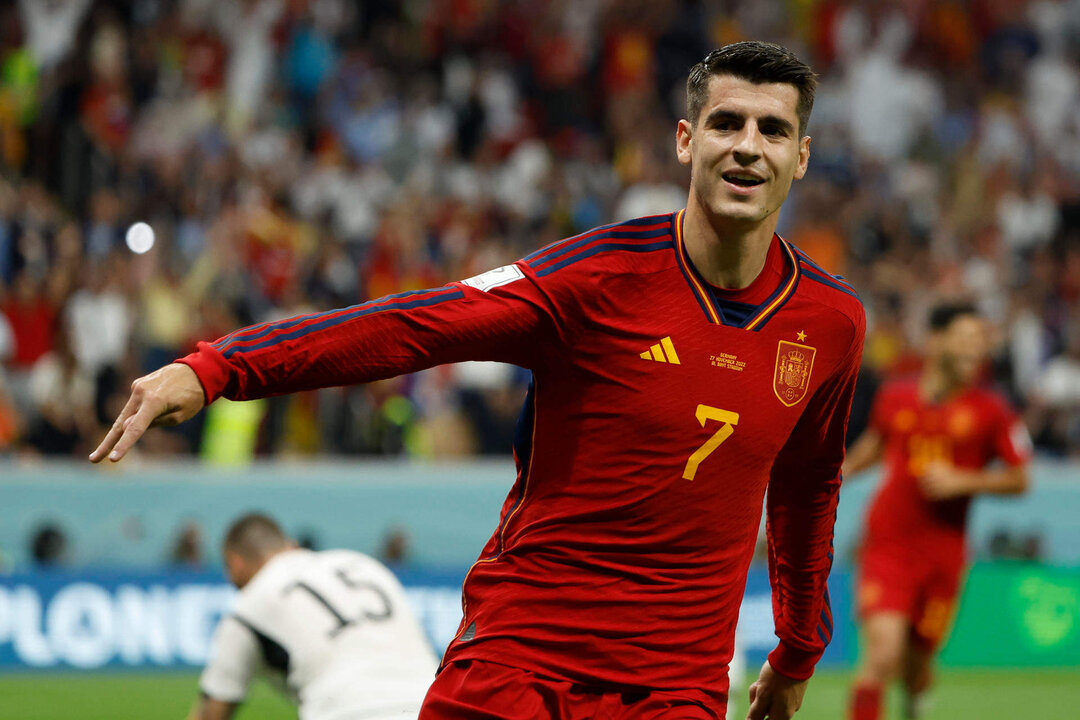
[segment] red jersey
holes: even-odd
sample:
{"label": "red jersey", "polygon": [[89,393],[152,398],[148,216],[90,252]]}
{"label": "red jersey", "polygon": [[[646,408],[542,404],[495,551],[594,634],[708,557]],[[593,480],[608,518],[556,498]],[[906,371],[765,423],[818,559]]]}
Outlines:
{"label": "red jersey", "polygon": [[972,386],[939,403],[927,403],[921,397],[916,379],[892,381],[881,389],[872,409],[871,425],[882,437],[885,448],[885,478],[867,516],[866,543],[871,546],[898,545],[923,558],[937,558],[951,562],[963,559],[964,539],[970,496],[934,501],[924,497],[918,480],[931,462],[944,462],[963,469],[980,470],[997,458],[1013,466],[1027,462],[1031,453],[1031,443],[1025,428],[1004,399],[992,391]]}
{"label": "red jersey", "polygon": [[448,362],[490,359],[524,366],[534,373],[514,448],[518,474],[495,532],[464,581],[462,626],[444,660],[483,659],[594,687],[638,687],[676,691],[712,707],[723,707],[737,617],[768,486],[767,527],[778,645],[770,657],[775,669],[794,678],[809,677],[832,632],[826,586],[846,424],[865,331],[863,308],[848,284],[827,274],[787,242],[774,236],[762,274],[745,290],[728,293],[708,286],[690,263],[681,239],[681,212],[602,227],[548,246],[518,262],[442,288],[393,296],[345,309],[250,327],[220,339],[182,360],[197,372],[209,401],[219,396],[244,399],[329,385],[371,381]]}
{"label": "red jersey", "polygon": [[38,299],[29,304],[24,304],[18,301],[11,302],[0,308],[5,315],[11,327],[14,340],[14,355],[11,359],[12,366],[21,369],[30,369],[40,357],[52,349],[55,330],[57,313],[54,307],[43,299]]}

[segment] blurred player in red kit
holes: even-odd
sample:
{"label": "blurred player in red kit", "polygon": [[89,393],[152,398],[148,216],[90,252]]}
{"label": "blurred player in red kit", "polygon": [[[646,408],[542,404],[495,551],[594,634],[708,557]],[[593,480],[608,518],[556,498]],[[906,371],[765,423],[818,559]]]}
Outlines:
{"label": "blurred player in red kit", "polygon": [[780,46],[746,41],[715,50],[691,70],[687,85],[687,117],[676,126],[676,154],[692,175],[686,210],[601,227],[550,245],[513,264],[440,288],[383,298],[362,305],[239,330],[136,382],[128,404],[91,459],[120,459],[149,425],[182,421],[219,396],[237,399],[379,379],[447,362],[489,360],[518,364],[534,373],[514,448],[518,474],[497,528],[463,583],[463,619],[420,712],[424,720],[467,718],[723,718],[735,627],[765,496],[777,645],[751,688],[751,719],[790,718],[833,631],[826,587],[846,425],[866,328],[862,307],[853,290],[775,234],[778,214],[793,181],[806,174],[811,140],[805,133],[817,80],[812,70]]}
{"label": "blurred player in red kit", "polygon": [[864,650],[850,704],[851,720],[876,720],[882,716],[883,691],[891,681],[901,678],[905,692],[905,718],[919,718],[923,695],[930,685],[933,657],[949,630],[966,561],[965,526],[971,498],[978,493],[1017,494],[1029,484],[1026,466],[1032,447],[1026,430],[1005,399],[978,384],[987,356],[987,329],[971,304],[953,303],[935,307],[930,315],[924,368],[918,377],[885,384],[875,400],[869,427],[851,448],[843,469],[848,477],[880,461],[885,461],[885,478],[867,516],[860,561],[857,600]]}

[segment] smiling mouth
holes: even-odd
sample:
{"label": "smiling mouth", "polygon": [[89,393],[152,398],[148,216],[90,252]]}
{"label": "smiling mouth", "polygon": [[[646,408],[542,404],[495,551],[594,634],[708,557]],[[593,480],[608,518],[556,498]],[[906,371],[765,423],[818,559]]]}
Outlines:
{"label": "smiling mouth", "polygon": [[764,183],[764,179],[758,177],[736,172],[728,172],[722,174],[722,178],[727,182],[733,185],[740,187],[748,188],[755,187]]}

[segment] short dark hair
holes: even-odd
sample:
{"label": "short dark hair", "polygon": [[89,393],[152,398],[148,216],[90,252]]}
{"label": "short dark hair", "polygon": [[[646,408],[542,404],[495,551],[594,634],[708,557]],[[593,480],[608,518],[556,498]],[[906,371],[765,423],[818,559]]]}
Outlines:
{"label": "short dark hair", "polygon": [[760,41],[742,41],[723,46],[710,52],[692,68],[687,80],[687,117],[695,127],[708,97],[709,80],[714,76],[731,75],[756,84],[773,83],[792,84],[798,91],[797,111],[800,136],[804,134],[812,111],[817,83],[817,76],[812,69],[784,47],[777,44]]}
{"label": "short dark hair", "polygon": [[239,518],[232,523],[226,533],[224,544],[224,549],[241,555],[248,558],[257,559],[289,546],[289,539],[276,522],[268,516],[260,513],[250,513]]}
{"label": "short dark hair", "polygon": [[929,329],[933,332],[940,332],[946,329],[956,320],[961,317],[967,316],[980,317],[979,312],[975,305],[968,301],[949,301],[939,303],[931,309],[928,320]]}

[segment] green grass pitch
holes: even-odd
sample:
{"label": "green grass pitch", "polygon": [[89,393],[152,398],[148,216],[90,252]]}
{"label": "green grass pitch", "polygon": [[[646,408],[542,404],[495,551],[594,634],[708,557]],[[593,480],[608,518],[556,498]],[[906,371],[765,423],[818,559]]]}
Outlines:
{"label": "green grass pitch", "polygon": [[[197,692],[197,677],[190,674],[157,673],[131,674],[118,672],[101,674],[58,674],[42,675],[15,673],[0,677],[0,720],[184,720]],[[1076,720],[1080,715],[1080,668],[1069,670],[948,670],[941,673],[933,707],[924,720],[1014,720],[1032,718],[1043,720]],[[798,720],[843,720],[849,673],[822,671],[812,680],[803,709],[796,716]],[[239,720],[295,720],[296,712],[265,685],[259,684],[238,716]],[[740,708],[745,712],[745,696],[740,696]],[[890,718],[897,718],[895,702]]]}

